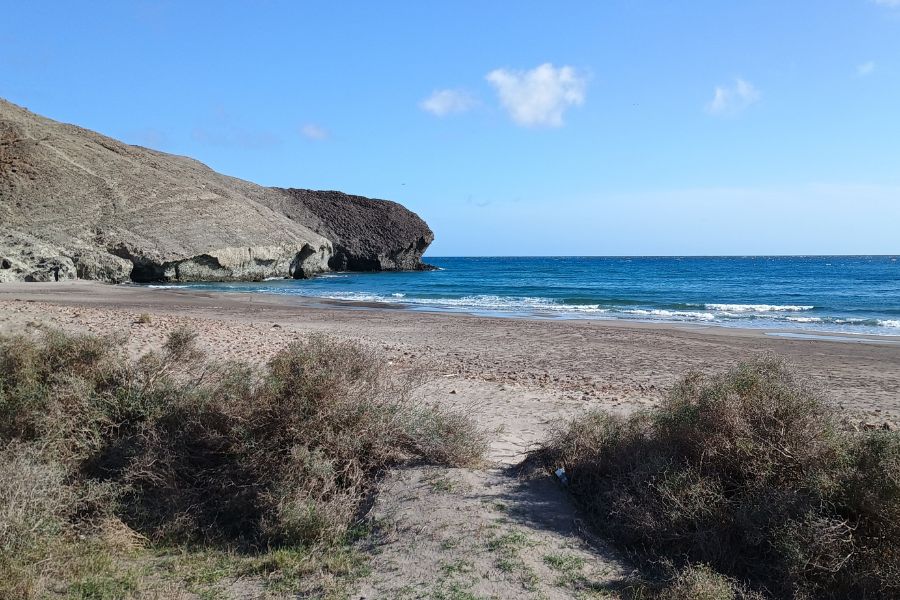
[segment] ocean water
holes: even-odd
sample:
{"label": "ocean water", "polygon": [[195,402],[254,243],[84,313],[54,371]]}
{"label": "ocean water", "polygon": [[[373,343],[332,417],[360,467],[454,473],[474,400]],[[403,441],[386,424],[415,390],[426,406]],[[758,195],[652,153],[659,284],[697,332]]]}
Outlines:
{"label": "ocean water", "polygon": [[398,304],[415,310],[452,311],[484,315],[565,319],[626,319],[643,321],[682,322],[724,326],[892,335],[900,335],[900,256],[855,257],[530,257],[426,258],[438,271],[399,273],[331,273],[309,280],[285,280],[232,284],[184,284],[176,287],[267,293]]}

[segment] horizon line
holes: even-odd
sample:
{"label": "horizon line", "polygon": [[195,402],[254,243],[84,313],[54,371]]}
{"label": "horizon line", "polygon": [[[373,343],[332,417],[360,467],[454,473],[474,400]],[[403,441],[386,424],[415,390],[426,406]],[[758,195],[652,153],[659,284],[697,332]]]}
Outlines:
{"label": "horizon line", "polygon": [[874,254],[670,254],[628,254],[564,255],[470,255],[423,255],[423,259],[446,258],[891,258],[895,259],[900,257],[900,253],[896,254],[879,254]]}

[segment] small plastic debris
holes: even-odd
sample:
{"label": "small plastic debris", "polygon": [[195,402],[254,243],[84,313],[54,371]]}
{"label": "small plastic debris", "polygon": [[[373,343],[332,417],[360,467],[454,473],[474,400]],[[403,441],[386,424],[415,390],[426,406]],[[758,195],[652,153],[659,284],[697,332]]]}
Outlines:
{"label": "small plastic debris", "polygon": [[561,484],[565,487],[567,487],[569,483],[564,467],[559,467],[555,472],[555,473]]}

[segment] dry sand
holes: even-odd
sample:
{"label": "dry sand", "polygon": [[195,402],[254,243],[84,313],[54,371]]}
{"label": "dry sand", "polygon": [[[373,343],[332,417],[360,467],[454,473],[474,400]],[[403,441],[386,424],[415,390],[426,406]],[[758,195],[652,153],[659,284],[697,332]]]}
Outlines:
{"label": "dry sand", "polygon": [[[855,342],[775,337],[764,331],[606,321],[561,321],[492,318],[423,312],[288,297],[69,282],[0,285],[0,334],[48,328],[128,336],[128,349],[135,354],[159,346],[173,328],[186,324],[198,333],[201,346],[213,356],[260,364],[297,336],[314,332],[358,340],[380,349],[396,368],[422,368],[430,379],[421,391],[428,400],[466,406],[491,433],[490,466],[484,470],[407,469],[388,476],[372,513],[390,532],[373,551],[373,572],[361,585],[357,598],[445,597],[455,589],[497,598],[542,597],[574,598],[585,581],[598,586],[622,578],[628,565],[606,547],[578,532],[576,517],[558,486],[545,480],[521,482],[503,468],[516,463],[556,425],[592,406],[625,412],[655,404],[667,386],[690,369],[718,370],[760,352],[780,353],[819,384],[831,401],[853,419],[879,427],[884,422],[900,422],[900,338],[855,338]],[[579,566],[576,578],[557,572],[552,556],[566,556]],[[150,324],[137,322],[143,313],[150,315]],[[513,540],[509,556],[504,540]]]}

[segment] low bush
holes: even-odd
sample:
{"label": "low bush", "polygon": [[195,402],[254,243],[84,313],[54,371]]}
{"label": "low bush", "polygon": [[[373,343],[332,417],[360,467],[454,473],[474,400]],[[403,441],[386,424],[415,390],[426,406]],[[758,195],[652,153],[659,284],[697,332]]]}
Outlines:
{"label": "low bush", "polygon": [[37,577],[28,564],[43,561],[53,540],[73,539],[115,519],[152,542],[259,551],[282,547],[332,546],[340,544],[358,517],[380,474],[387,468],[413,460],[457,467],[478,462],[485,448],[485,439],[468,417],[415,400],[416,377],[391,370],[379,356],[357,344],[314,337],[289,345],[262,370],[208,361],[196,350],[193,333],[181,329],[171,334],[162,350],[130,360],[119,339],[49,333],[37,339],[24,336],[0,338],[0,477],[16,483],[0,491],[0,546],[5,557],[28,555],[28,559],[0,562],[0,576],[27,590],[10,597],[28,597]]}
{"label": "low bush", "polygon": [[587,413],[558,433],[533,457],[549,468],[565,467],[571,491],[596,528],[607,533],[646,565],[673,564],[689,569],[691,564],[702,564],[775,597],[846,598],[893,598],[900,593],[900,435],[886,431],[857,433],[842,428],[819,394],[780,361],[770,357],[747,362],[719,375],[690,374],[674,387],[658,409],[623,418],[599,412]]}

